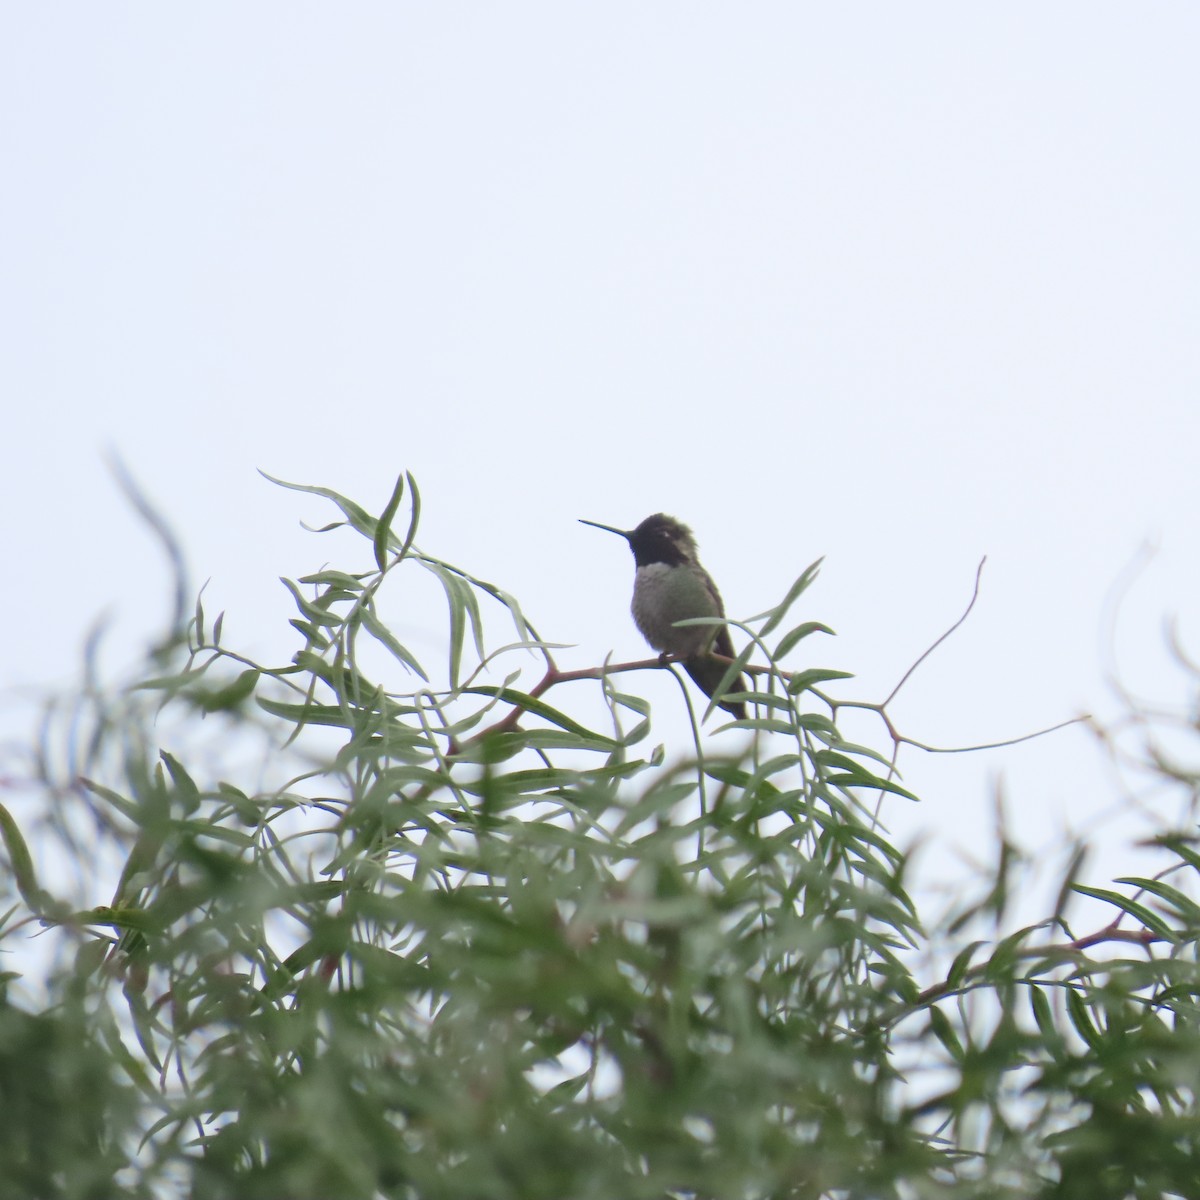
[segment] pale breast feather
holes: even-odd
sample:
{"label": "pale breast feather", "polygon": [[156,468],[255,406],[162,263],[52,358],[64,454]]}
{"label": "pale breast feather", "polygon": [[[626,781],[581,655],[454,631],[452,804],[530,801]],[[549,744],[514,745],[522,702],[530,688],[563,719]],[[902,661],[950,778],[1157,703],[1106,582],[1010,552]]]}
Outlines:
{"label": "pale breast feather", "polygon": [[655,649],[683,656],[698,652],[714,637],[714,629],[701,627],[677,629],[673,625],[674,621],[695,617],[721,615],[720,601],[714,585],[702,568],[654,563],[638,567],[636,575],[632,611],[637,628]]}

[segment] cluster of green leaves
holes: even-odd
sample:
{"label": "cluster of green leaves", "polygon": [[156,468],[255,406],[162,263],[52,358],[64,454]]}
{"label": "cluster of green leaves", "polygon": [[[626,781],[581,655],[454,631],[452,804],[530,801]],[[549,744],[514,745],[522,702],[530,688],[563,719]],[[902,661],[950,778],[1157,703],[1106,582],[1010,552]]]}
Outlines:
{"label": "cluster of green leaves", "polygon": [[[1200,862],[1188,836],[1164,837],[1169,870],[1114,890],[1081,888],[1069,873],[1057,914],[1037,926],[997,936],[1014,856],[1004,853],[982,899],[923,929],[905,880],[909,866],[876,819],[881,800],[909,802],[883,757],[842,737],[818,689],[841,672],[785,669],[783,659],[826,627],[786,621],[816,574],[807,569],[779,605],[744,624],[754,676],[753,719],[694,739],[690,754],[671,765],[653,739],[652,713],[619,666],[564,672],[509,594],[417,549],[419,493],[406,477],[379,518],[337,493],[315,488],[372,550],[367,571],[324,570],[291,584],[299,649],[283,667],[240,657],[198,605],[177,658],[114,698],[95,693],[85,779],[43,778],[69,849],[85,827],[118,856],[112,903],[81,908],[48,884],[15,820],[0,808],[0,828],[18,894],[5,919],[10,937],[40,921],[69,949],[38,1003],[0,1003],[0,1197],[407,1198],[1105,1197],[1198,1195],[1200,1043],[1195,952],[1200,910],[1186,895]],[[397,621],[419,576],[433,575],[447,599],[446,661],[432,669],[397,635]],[[1065,922],[1066,901],[1080,890],[1117,907],[1126,923],[1097,938],[1077,939]],[[598,721],[563,707],[581,686],[600,699]],[[510,643],[489,650],[485,616],[515,630]],[[930,975],[931,949],[949,947],[948,968]],[[532,661],[539,681],[518,687]]]}

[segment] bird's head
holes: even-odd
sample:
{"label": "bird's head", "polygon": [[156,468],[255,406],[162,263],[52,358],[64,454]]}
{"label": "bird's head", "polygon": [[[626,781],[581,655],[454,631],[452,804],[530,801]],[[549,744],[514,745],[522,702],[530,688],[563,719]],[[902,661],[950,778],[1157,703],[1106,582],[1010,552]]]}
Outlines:
{"label": "bird's head", "polygon": [[645,519],[633,530],[625,530],[591,521],[583,520],[581,522],[613,533],[625,538],[629,544],[638,566],[662,563],[669,565],[683,565],[697,562],[697,548],[692,532],[686,525],[665,513],[657,513]]}

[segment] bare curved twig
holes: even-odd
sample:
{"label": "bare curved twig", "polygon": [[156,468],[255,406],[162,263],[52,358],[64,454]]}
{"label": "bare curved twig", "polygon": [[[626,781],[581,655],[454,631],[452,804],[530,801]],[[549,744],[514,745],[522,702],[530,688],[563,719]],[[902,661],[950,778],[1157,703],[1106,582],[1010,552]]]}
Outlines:
{"label": "bare curved twig", "polygon": [[972,595],[965,610],[956,622],[952,625],[929,646],[908,669],[879,707],[884,708],[892,701],[912,675],[934,651],[964,624],[977,602],[979,596],[982,571],[987,560],[986,555],[981,558],[977,568]]}

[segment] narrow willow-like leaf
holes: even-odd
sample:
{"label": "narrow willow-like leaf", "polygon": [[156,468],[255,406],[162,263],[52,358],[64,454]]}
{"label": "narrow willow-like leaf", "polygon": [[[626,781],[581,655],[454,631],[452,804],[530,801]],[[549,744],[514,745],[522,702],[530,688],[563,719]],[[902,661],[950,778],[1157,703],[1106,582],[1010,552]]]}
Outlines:
{"label": "narrow willow-like leaf", "polygon": [[637,803],[632,805],[616,827],[616,836],[623,836],[646,820],[658,815],[670,813],[677,805],[695,795],[697,789],[694,781],[689,781],[658,786],[650,789]]}
{"label": "narrow willow-like leaf", "polygon": [[373,547],[375,562],[381,572],[386,568],[388,546],[391,533],[391,525],[404,495],[406,477],[402,474],[397,479],[388,502],[381,515],[375,529],[373,539]]}
{"label": "narrow willow-like leaf", "polygon": [[419,962],[366,943],[356,942],[347,947],[346,954],[363,972],[364,984],[385,983],[391,988],[421,990],[430,987],[431,977],[428,968]]}
{"label": "narrow willow-like leaf", "polygon": [[[536,642],[542,641],[525,617],[519,603],[512,595],[495,585],[471,575],[452,565],[422,554],[420,561],[426,568],[443,570],[458,578],[468,586],[473,598],[475,589],[493,598],[507,609],[513,621],[519,639]],[[484,657],[480,625],[476,632],[477,649],[481,657]]]}
{"label": "narrow willow-like leaf", "polygon": [[426,563],[427,568],[440,580],[446,596],[449,609],[448,649],[449,653],[449,681],[451,689],[457,689],[459,684],[469,600],[469,587],[454,575],[435,564]]}
{"label": "narrow willow-like leaf", "polygon": [[1158,897],[1176,911],[1194,929],[1200,927],[1200,906],[1180,891],[1159,880],[1140,877],[1119,877],[1113,882],[1126,884],[1140,889]]}
{"label": "narrow willow-like leaf", "polygon": [[257,669],[246,668],[233,681],[221,688],[210,691],[194,690],[191,697],[203,711],[213,713],[236,709],[254,692],[261,674]]}
{"label": "narrow willow-like leaf", "polygon": [[1132,916],[1146,928],[1166,940],[1173,941],[1177,940],[1177,934],[1164,920],[1145,906],[1120,893],[1110,890],[1075,884],[1072,890],[1077,893],[1107,902]]}
{"label": "narrow willow-like leaf", "polygon": [[148,934],[156,934],[162,932],[163,926],[160,916],[145,909],[128,906],[111,907],[107,906],[99,906],[92,909],[74,913],[71,919],[81,925],[103,925]]}
{"label": "narrow willow-like leaf", "polygon": [[[103,1022],[98,1025],[97,1031],[106,1048],[119,1068],[131,1081],[145,1099],[155,1106],[161,1104],[161,1095],[155,1082],[142,1064],[130,1051],[113,1025]],[[91,943],[97,948],[104,943]]]}
{"label": "narrow willow-like leaf", "polygon": [[[755,643],[749,642],[727,667],[706,709],[706,713],[710,713],[716,709],[717,705],[716,696],[723,695],[728,692],[731,699],[742,699],[744,694],[738,691],[729,692],[730,687],[741,674],[755,648]],[[736,725],[736,722],[730,722],[729,725]]]}
{"label": "narrow willow-like leaf", "polygon": [[935,1004],[929,1008],[930,1029],[950,1054],[954,1060],[961,1063],[965,1057],[965,1050],[956,1030],[948,1018]]}
{"label": "narrow willow-like leaf", "polygon": [[328,648],[331,644],[330,639],[318,627],[294,617],[289,622],[290,626],[298,631],[305,639],[308,645],[317,647],[323,650]]}
{"label": "narrow willow-like leaf", "polygon": [[862,843],[874,849],[892,868],[899,869],[905,861],[905,855],[892,845],[876,830],[861,824],[849,825],[840,820],[835,826],[838,836],[849,845]]}
{"label": "narrow willow-like leaf", "polygon": [[793,718],[797,727],[814,733],[829,741],[835,741],[840,744],[842,740],[836,726],[833,721],[826,717],[815,713],[800,713]]}
{"label": "narrow willow-like leaf", "polygon": [[775,733],[783,735],[794,735],[795,731],[793,726],[789,721],[758,718],[756,719],[749,719],[745,722],[741,723],[741,727],[760,731],[766,733]]}
{"label": "narrow willow-like leaf", "polygon": [[836,670],[811,668],[793,674],[788,681],[788,690],[790,694],[795,695],[807,690],[819,683],[843,679],[854,678],[852,673]]}
{"label": "narrow willow-like leaf", "polygon": [[1067,990],[1066,995],[1067,1010],[1072,1024],[1078,1034],[1091,1049],[1096,1050],[1103,1047],[1104,1039],[1100,1031],[1093,1021],[1082,996],[1078,990],[1072,987]]}
{"label": "narrow willow-like leaf", "polygon": [[321,725],[354,729],[361,723],[361,714],[340,705],[298,704],[288,704],[260,696],[255,702],[265,711],[294,725]]}
{"label": "narrow willow-like leaf", "polygon": [[1070,898],[1074,892],[1074,886],[1084,863],[1088,852],[1086,845],[1080,843],[1075,846],[1059,887],[1053,910],[1053,921],[1061,922],[1065,914]]}
{"label": "narrow willow-like leaf", "polygon": [[1028,990],[1031,1009],[1038,1029],[1042,1036],[1044,1046],[1054,1059],[1061,1062],[1066,1060],[1066,1048],[1065,1043],[1044,988],[1033,984]]}
{"label": "narrow willow-like leaf", "polygon": [[888,759],[870,748],[840,740],[836,749],[831,748],[817,751],[812,757],[813,761],[823,766],[836,767],[853,773],[866,772],[870,777],[874,774],[853,756],[870,759],[890,769],[890,763]]}
{"label": "narrow willow-like leaf", "polygon": [[411,472],[406,472],[410,498],[410,515],[409,526],[404,539],[397,553],[397,560],[407,557],[412,547],[419,524],[421,512],[421,497],[416,481]]}
{"label": "narrow willow-like leaf", "polygon": [[999,941],[983,968],[984,973],[989,982],[1003,986],[1012,980],[1020,952],[1034,930],[1026,928],[1012,933]]}
{"label": "narrow willow-like leaf", "polygon": [[298,583],[311,587],[325,586],[330,593],[343,592],[349,599],[357,596],[364,588],[364,575],[352,574],[336,569],[327,568],[298,578]]}
{"label": "narrow willow-like leaf", "polygon": [[464,783],[460,785],[467,792],[481,795],[490,790],[499,788],[508,796],[524,795],[532,796],[541,792],[575,785],[579,778],[578,772],[569,768],[536,768],[527,770],[510,770],[501,775],[485,777],[478,783]]}
{"label": "narrow willow-like leaf", "polygon": [[823,558],[809,565],[792,585],[782,602],[775,608],[750,619],[755,622],[766,616],[767,619],[760,632],[760,636],[765,639],[780,624],[795,601],[812,583],[817,578]]}
{"label": "narrow willow-like leaf", "polygon": [[920,801],[917,796],[893,781],[886,780],[864,771],[857,771],[853,773],[826,777],[824,781],[826,786],[844,789],[861,789],[887,792],[915,802]]}
{"label": "narrow willow-like leaf", "polygon": [[0,836],[3,840],[18,893],[33,912],[42,912],[46,908],[49,898],[38,883],[32,857],[20,829],[7,808],[0,803]]}
{"label": "narrow willow-like leaf", "polygon": [[423,682],[428,683],[430,679],[417,659],[395,637],[385,623],[381,621],[375,612],[373,604],[361,609],[362,622],[365,628],[378,641],[402,664],[421,678]]}
{"label": "narrow willow-like leaf", "polygon": [[139,990],[125,988],[125,997],[131,1018],[135,1037],[146,1058],[157,1073],[161,1073],[163,1069],[162,1061],[155,1044],[155,1021]]}
{"label": "narrow willow-like leaf", "polygon": [[957,988],[965,976],[975,952],[980,946],[985,944],[981,941],[973,941],[956,955],[947,973],[946,982],[950,988]]}
{"label": "narrow willow-like leaf", "polygon": [[1158,844],[1169,850],[1199,873],[1200,871],[1200,853],[1188,844],[1188,836],[1183,836],[1176,834],[1168,834],[1155,839]]}
{"label": "narrow willow-like leaf", "polygon": [[793,706],[789,700],[776,694],[759,691],[729,693],[729,698],[742,700],[750,705],[785,714],[790,714]]}
{"label": "narrow willow-like leaf", "polygon": [[140,815],[140,808],[136,803],[112,789],[104,786],[92,779],[84,777],[79,780],[91,793],[104,800],[120,813],[123,817],[135,823]]}
{"label": "narrow willow-like leaf", "polygon": [[463,689],[462,694],[486,696],[514,706],[547,720],[565,730],[611,747],[617,744],[614,740],[589,729],[560,711],[541,700],[530,695],[510,688],[471,687]]}
{"label": "narrow willow-like leaf", "polygon": [[200,680],[206,675],[211,663],[206,661],[202,666],[184,670],[172,675],[150,677],[134,685],[134,690],[159,690],[177,692]]}
{"label": "narrow willow-like leaf", "polygon": [[335,942],[326,933],[312,938],[290,954],[267,978],[260,990],[260,994],[264,1000],[274,1000],[286,995],[300,972],[320,961],[332,952],[340,952]]}
{"label": "narrow willow-like leaf", "polygon": [[200,791],[191,776],[175,756],[166,751],[161,751],[161,759],[166,766],[173,782],[184,812],[189,813],[195,810],[200,801]]}
{"label": "narrow willow-like leaf", "polygon": [[799,642],[814,633],[823,633],[834,637],[834,631],[826,625],[818,621],[807,621],[789,631],[780,641],[774,653],[774,658],[781,661]]}
{"label": "narrow willow-like leaf", "polygon": [[310,601],[301,592],[299,584],[285,578],[280,580],[291,594],[295,603],[308,623],[320,627],[336,627],[342,623],[342,618],[332,612],[319,601]]}
{"label": "narrow willow-like leaf", "polygon": [[[291,483],[271,476],[260,469],[261,474],[272,483],[293,491],[317,495],[332,501],[343,513],[352,527],[369,539],[373,539],[376,522],[364,508],[329,488]],[[338,527],[335,525],[326,525],[321,531],[326,531]]]}

